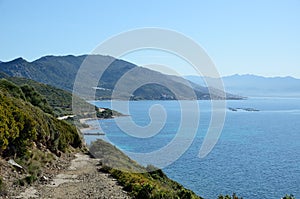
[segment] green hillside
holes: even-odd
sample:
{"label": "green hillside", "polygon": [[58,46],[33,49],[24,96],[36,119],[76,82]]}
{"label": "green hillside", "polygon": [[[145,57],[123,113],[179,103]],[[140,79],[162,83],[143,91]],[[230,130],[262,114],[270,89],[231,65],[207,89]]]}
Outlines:
{"label": "green hillside", "polygon": [[[2,178],[2,172],[0,178],[0,197],[6,195],[6,186],[16,186],[30,184],[37,180],[41,177],[43,169],[54,161],[56,156],[60,157],[63,153],[68,153],[75,150],[83,150],[83,144],[82,139],[75,126],[65,121],[56,119],[53,115],[52,108],[48,103],[45,97],[34,89],[35,88],[27,84],[19,86],[5,79],[0,79],[0,159],[3,163],[3,158],[9,160],[15,160],[19,165],[23,169],[9,179]],[[1,166],[1,170],[6,168]]]}
{"label": "green hillside", "polygon": [[[16,92],[12,92],[17,96],[30,101],[34,105],[40,107],[43,111],[53,115],[57,117],[68,115],[73,115],[72,108],[72,99],[76,102],[79,107],[84,107],[84,110],[89,110],[91,113],[83,115],[82,113],[79,117],[94,117],[95,114],[99,118],[111,118],[114,116],[120,116],[123,114],[111,110],[106,108],[104,112],[100,112],[98,108],[97,108],[78,97],[74,96],[70,92],[45,84],[37,82],[33,80],[19,77],[7,77],[6,75],[5,79],[0,79],[0,87],[11,87],[5,91],[9,92],[20,89],[20,91]],[[78,116],[73,119],[78,119]],[[24,93],[28,94],[26,97]]]}
{"label": "green hillside", "polygon": [[[28,86],[32,87],[46,99],[48,104],[52,107],[52,110],[55,116],[59,116],[68,115],[72,114],[72,95],[70,92],[45,84],[34,81],[30,79],[23,78],[17,77],[6,77],[6,79],[14,83],[19,86],[30,85]],[[86,106],[90,105],[88,103],[83,100],[77,97],[76,101],[81,104]]]}
{"label": "green hillside", "polygon": [[28,94],[23,92],[21,87],[19,87],[12,83],[6,80],[0,80],[0,151],[0,155],[5,156],[15,155],[20,156],[26,154],[27,150],[34,145],[41,145],[54,153],[59,151],[66,152],[71,145],[73,148],[81,147],[81,140],[75,127],[63,121],[58,120],[50,114],[43,111],[43,106],[50,107],[42,96],[38,92],[34,91],[34,95]]}

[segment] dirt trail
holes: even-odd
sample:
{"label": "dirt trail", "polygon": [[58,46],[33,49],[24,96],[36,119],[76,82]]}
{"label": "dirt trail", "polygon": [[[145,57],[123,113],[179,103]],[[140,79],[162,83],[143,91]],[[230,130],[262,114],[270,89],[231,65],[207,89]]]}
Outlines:
{"label": "dirt trail", "polygon": [[38,185],[31,187],[27,189],[15,198],[59,198],[63,199],[70,198],[99,198],[104,199],[113,198],[117,199],[130,198],[127,193],[123,191],[121,186],[117,185],[116,180],[112,178],[107,174],[97,171],[102,166],[98,166],[99,160],[97,159],[90,158],[89,155],[81,154],[76,154],[76,158],[72,160],[69,168],[55,176],[53,180],[49,183],[44,185]]}

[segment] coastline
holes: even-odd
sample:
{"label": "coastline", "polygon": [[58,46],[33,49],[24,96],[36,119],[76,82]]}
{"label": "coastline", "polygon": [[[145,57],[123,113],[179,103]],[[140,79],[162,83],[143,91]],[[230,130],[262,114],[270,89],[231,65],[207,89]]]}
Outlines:
{"label": "coastline", "polygon": [[[167,176],[162,170],[150,165],[144,167],[137,162],[128,157],[128,156],[115,146],[108,142],[100,138],[92,142],[88,149],[90,155],[95,158],[99,160],[99,164],[102,166],[100,172],[106,173],[115,179],[132,198],[174,198],[174,197],[194,199],[202,199],[202,197],[198,196],[191,190],[187,189],[177,182],[167,177]],[[85,125],[89,125],[89,128],[81,128],[80,130],[83,136],[84,141],[85,143],[85,137],[84,131],[98,129],[86,123],[88,121],[95,120],[99,120],[94,118],[85,118],[80,120],[80,122]],[[112,119],[116,117],[112,117],[110,118],[99,118],[102,119]]]}

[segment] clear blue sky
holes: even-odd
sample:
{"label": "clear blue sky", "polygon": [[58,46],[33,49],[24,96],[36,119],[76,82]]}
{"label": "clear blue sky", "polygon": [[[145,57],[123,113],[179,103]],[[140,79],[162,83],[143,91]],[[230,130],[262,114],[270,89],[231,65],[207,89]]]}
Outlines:
{"label": "clear blue sky", "polygon": [[7,61],[18,57],[22,57],[30,61],[34,60],[42,56],[50,54],[58,55],[73,54],[77,55],[91,52],[97,45],[113,35],[132,29],[146,27],[158,27],[170,29],[180,32],[191,38],[200,44],[214,61],[221,75],[228,75],[237,73],[242,74],[248,73],[267,76],[292,76],[300,78],[300,0],[281,1],[277,0],[255,0],[243,1],[239,0],[185,1],[166,0],[138,1],[131,0],[125,1],[110,1],[50,0],[43,1],[39,0],[0,0],[0,61]]}

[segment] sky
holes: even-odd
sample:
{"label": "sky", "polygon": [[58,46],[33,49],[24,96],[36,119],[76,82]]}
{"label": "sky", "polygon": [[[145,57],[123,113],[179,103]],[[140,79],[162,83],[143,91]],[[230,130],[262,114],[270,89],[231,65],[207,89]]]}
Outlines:
{"label": "sky", "polygon": [[[153,27],[168,29],[178,32],[192,39],[203,48],[215,64],[217,69],[222,76],[237,74],[253,74],[265,76],[292,76],[300,79],[300,0],[281,1],[277,0],[252,0],[247,1],[219,0],[204,1],[198,0],[189,0],[185,1],[167,0],[138,1],[134,0],[123,1],[61,0],[17,0],[0,0],[0,61],[8,61],[21,56],[28,61],[32,61],[46,55],[65,55],[69,54],[78,55],[90,53],[100,44],[109,38],[122,32],[138,28]],[[123,57],[141,66],[147,62],[167,62],[184,75],[188,75],[194,73],[182,66],[183,62],[177,61],[165,54],[159,55],[147,52]],[[164,61],[155,59],[155,57],[164,57]]]}

